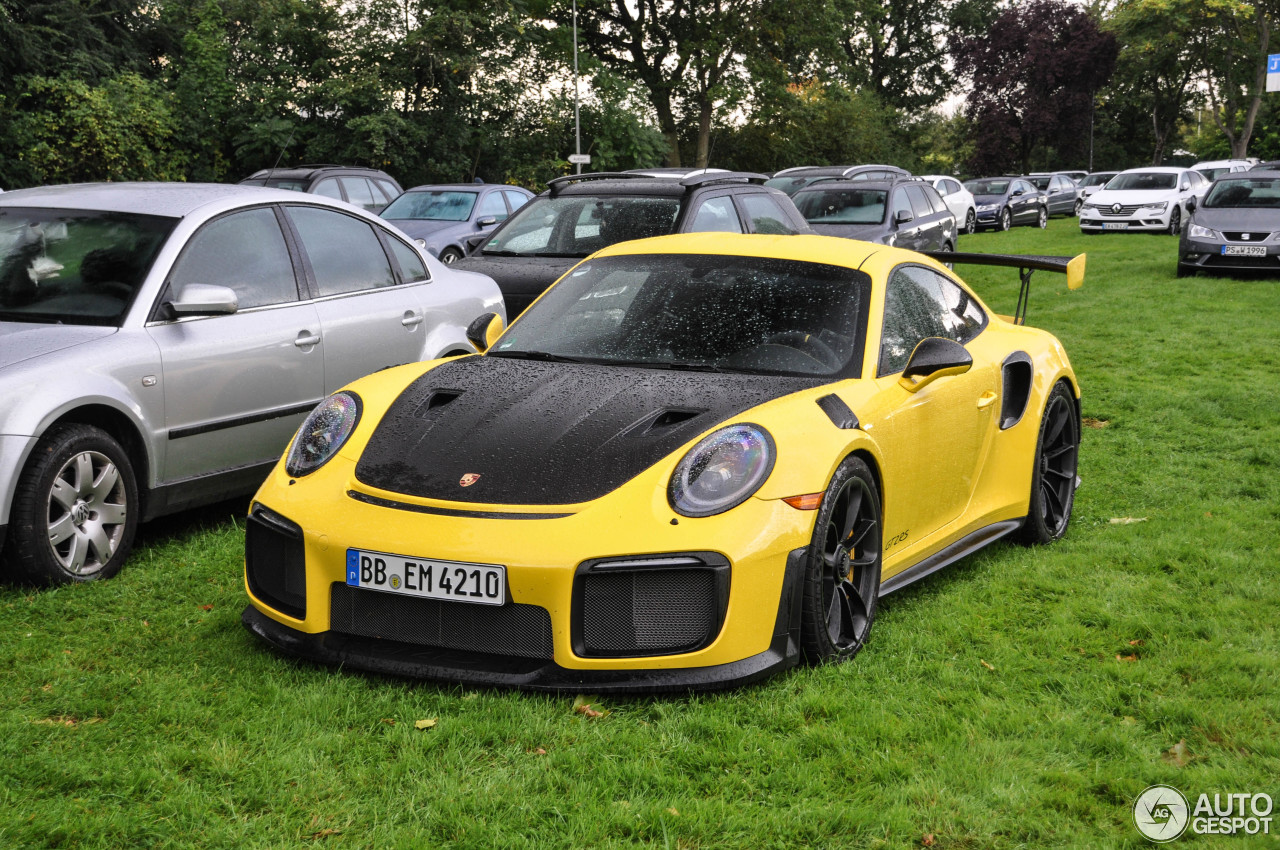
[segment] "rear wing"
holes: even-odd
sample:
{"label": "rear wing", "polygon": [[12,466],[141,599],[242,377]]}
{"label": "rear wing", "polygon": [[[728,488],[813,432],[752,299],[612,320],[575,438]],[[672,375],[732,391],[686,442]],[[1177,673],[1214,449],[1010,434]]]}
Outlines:
{"label": "rear wing", "polygon": [[1030,278],[1036,270],[1066,274],[1068,289],[1075,290],[1083,286],[1087,255],[1083,254],[1072,257],[1041,255],[1013,255],[928,251],[922,253],[942,263],[983,265],[1018,268],[1021,284],[1017,306],[1013,319],[1014,324],[1024,324],[1029,297]]}

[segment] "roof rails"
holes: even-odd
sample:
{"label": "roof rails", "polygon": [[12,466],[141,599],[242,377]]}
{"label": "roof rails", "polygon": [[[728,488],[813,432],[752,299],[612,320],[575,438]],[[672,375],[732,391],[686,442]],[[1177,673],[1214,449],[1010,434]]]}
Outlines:
{"label": "roof rails", "polygon": [[608,179],[654,179],[652,175],[626,172],[596,172],[592,173],[565,175],[551,179],[547,183],[551,196],[555,197],[568,185],[579,182]]}
{"label": "roof rails", "polygon": [[[679,180],[679,185],[687,189],[715,183],[748,183],[763,184],[767,178],[761,174],[750,172],[719,171],[721,172],[705,172],[689,175]],[[547,183],[551,196],[556,197],[569,185],[580,182],[613,179],[637,179],[648,180],[663,179],[662,176],[629,172],[597,172],[593,173],[566,175],[554,178]]]}
{"label": "roof rails", "polygon": [[689,188],[714,183],[748,183],[763,184],[768,178],[762,174],[751,172],[726,171],[728,172],[706,172],[690,175],[680,180],[680,185]]}

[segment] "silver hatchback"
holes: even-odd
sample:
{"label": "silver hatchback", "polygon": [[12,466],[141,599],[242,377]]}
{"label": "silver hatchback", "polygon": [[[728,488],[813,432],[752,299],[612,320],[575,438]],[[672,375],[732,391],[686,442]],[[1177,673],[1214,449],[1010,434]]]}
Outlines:
{"label": "silver hatchback", "polygon": [[97,184],[10,191],[0,197],[0,562],[12,578],[44,585],[110,577],[127,557],[138,521],[255,490],[304,417],[324,397],[357,377],[394,365],[473,352],[464,331],[479,314],[505,313],[501,294],[490,278],[445,267],[375,216],[341,202],[298,193],[242,186],[183,184]]}

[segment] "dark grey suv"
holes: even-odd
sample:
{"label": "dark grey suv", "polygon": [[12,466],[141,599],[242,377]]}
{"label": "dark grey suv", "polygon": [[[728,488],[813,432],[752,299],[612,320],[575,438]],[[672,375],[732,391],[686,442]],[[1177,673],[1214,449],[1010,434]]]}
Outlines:
{"label": "dark grey suv", "polygon": [[399,183],[383,171],[367,167],[320,164],[283,168],[263,169],[240,181],[240,185],[252,185],[310,193],[348,202],[376,214],[404,191]]}
{"label": "dark grey suv", "polygon": [[548,182],[549,189],[516,211],[467,257],[452,264],[455,269],[480,272],[494,279],[502,290],[509,316],[515,317],[574,264],[592,253],[613,243],[675,233],[709,232],[791,234],[812,232],[785,193],[764,186],[764,175],[742,172],[705,172],[679,178],[629,173],[601,173],[563,176]]}
{"label": "dark grey suv", "polygon": [[958,235],[958,226],[954,215],[932,186],[915,177],[895,180],[864,181],[844,180],[816,182],[797,192],[792,199],[810,227],[818,233],[884,244],[919,251],[954,251]]}

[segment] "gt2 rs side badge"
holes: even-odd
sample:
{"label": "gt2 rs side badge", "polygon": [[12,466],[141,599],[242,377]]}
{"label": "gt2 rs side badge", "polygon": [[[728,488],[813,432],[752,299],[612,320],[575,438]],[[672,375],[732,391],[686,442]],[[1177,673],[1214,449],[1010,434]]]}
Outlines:
{"label": "gt2 rs side badge", "polygon": [[468,473],[463,475],[459,481],[459,485],[462,487],[468,487],[474,484],[480,479],[481,475],[476,473]]}

